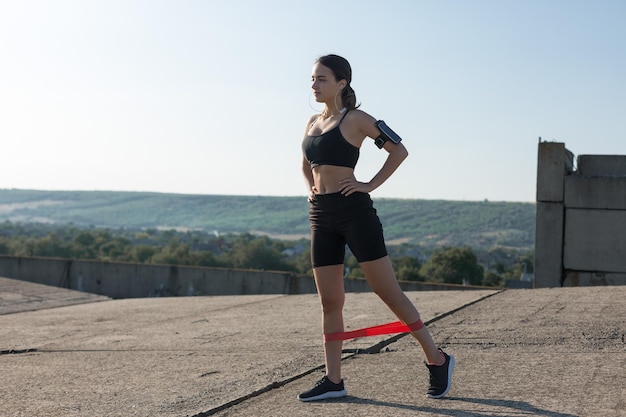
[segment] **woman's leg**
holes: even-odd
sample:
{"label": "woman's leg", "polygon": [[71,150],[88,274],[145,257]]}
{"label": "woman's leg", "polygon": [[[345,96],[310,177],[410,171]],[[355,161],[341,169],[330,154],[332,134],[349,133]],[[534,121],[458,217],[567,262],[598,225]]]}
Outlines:
{"label": "woman's leg", "polygon": [[[360,266],[364,273],[369,285],[372,289],[404,324],[411,324],[417,322],[420,318],[419,312],[400,287],[397,281],[389,256],[385,256],[373,261],[361,262]],[[441,353],[433,341],[429,331],[425,326],[419,330],[411,332],[417,340],[422,348],[429,364],[441,364],[443,358]]]}
{"label": "woman's leg", "polygon": [[[343,264],[339,265],[333,265],[314,268],[314,275],[319,297],[321,302],[323,317],[323,334],[343,332],[343,309],[345,297],[345,292],[343,280]],[[341,380],[341,364],[342,340],[337,341],[324,342],[324,347],[326,370],[327,377],[334,383],[339,383]]]}

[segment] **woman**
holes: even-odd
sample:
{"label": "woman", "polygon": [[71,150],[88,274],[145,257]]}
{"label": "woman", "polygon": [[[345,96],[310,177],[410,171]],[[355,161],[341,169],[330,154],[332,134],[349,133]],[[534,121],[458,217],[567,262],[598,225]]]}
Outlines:
{"label": "woman", "polygon": [[[407,325],[422,348],[426,358],[425,363],[430,372],[430,386],[427,395],[432,398],[441,398],[449,391],[455,358],[446,354],[435,345],[417,310],[400,288],[384,243],[382,226],[373,207],[369,194],[385,182],[409,154],[397,135],[379,124],[372,116],[358,109],[355,93],[351,86],[352,73],[349,62],[338,55],[326,55],[318,59],[313,67],[312,88],[316,101],[325,104],[322,114],[313,116],[307,121],[303,145],[302,169],[309,192],[311,232],[311,253],[314,275],[322,307],[326,374],[312,389],[297,396],[302,401],[312,401],[347,396],[341,374],[342,339],[338,337],[344,329],[342,311],[344,303],[343,268],[346,243],[355,256],[371,288],[403,323]],[[358,182],[353,173],[359,156],[359,149],[367,137],[375,139],[378,146],[388,152],[388,157],[378,173],[368,182]]]}

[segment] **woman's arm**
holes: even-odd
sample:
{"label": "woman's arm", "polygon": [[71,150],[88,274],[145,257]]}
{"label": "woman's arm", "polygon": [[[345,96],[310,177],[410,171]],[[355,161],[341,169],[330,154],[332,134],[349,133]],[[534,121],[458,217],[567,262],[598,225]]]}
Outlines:
{"label": "woman's arm", "polygon": [[373,190],[377,188],[381,185],[394,173],[401,163],[405,160],[409,153],[402,143],[395,144],[391,142],[387,142],[384,146],[384,148],[388,153],[386,161],[376,175],[371,179],[369,183]]}
{"label": "woman's arm", "polygon": [[[312,170],[310,164],[303,154],[302,161],[302,171],[307,188],[309,201],[311,201],[313,197],[317,192],[314,181]],[[315,121],[318,116],[314,114],[307,122],[305,129],[305,136],[307,135],[312,123]]]}
{"label": "woman's arm", "polygon": [[308,198],[310,202],[312,199],[314,194],[318,191],[316,190],[313,176],[312,171],[310,164],[307,159],[303,155],[302,162],[302,171],[307,188],[308,192]]}
{"label": "woman's arm", "polygon": [[[396,170],[408,155],[408,151],[402,143],[395,144],[388,140],[383,147],[388,153],[387,159],[381,168],[368,183],[359,182],[352,178],[347,178],[340,181],[341,186],[341,192],[345,195],[349,195],[355,192],[364,192],[368,193],[374,190],[384,183]],[[359,116],[355,118],[360,132],[364,135],[373,139],[379,136],[380,132],[374,123],[376,120],[371,116],[363,112],[359,112]]]}

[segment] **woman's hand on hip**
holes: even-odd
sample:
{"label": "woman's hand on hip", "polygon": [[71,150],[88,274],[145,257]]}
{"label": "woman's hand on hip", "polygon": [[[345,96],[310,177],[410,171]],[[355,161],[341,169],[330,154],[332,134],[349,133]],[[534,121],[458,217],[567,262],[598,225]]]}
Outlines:
{"label": "woman's hand on hip", "polygon": [[339,181],[340,185],[340,191],[342,195],[348,196],[356,192],[368,193],[372,190],[370,184],[357,181],[352,178],[347,178]]}

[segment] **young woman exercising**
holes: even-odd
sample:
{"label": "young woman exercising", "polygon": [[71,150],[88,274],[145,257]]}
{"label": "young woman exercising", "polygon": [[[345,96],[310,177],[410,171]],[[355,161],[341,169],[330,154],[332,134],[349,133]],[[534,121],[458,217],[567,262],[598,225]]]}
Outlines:
{"label": "young woman exercising", "polygon": [[[316,61],[312,74],[312,90],[316,101],[325,105],[322,113],[311,117],[306,124],[305,136],[302,145],[303,152],[302,169],[309,194],[311,234],[311,256],[315,280],[322,307],[326,374],[312,389],[297,396],[302,401],[312,401],[347,396],[341,375],[342,333],[344,328],[342,311],[345,297],[343,279],[345,248],[346,243],[357,260],[371,289],[381,298],[402,323],[406,324],[423,350],[430,375],[430,386],[426,395],[432,398],[441,398],[449,391],[455,358],[445,353],[435,345],[428,330],[423,324],[418,311],[399,286],[385,245],[382,227],[369,194],[385,182],[409,154],[398,136],[384,124],[358,109],[355,93],[351,86],[352,72],[348,60],[336,55],[325,55]],[[357,181],[354,172],[361,145],[367,137],[374,139],[378,147],[388,152],[386,162],[368,183]]]}

